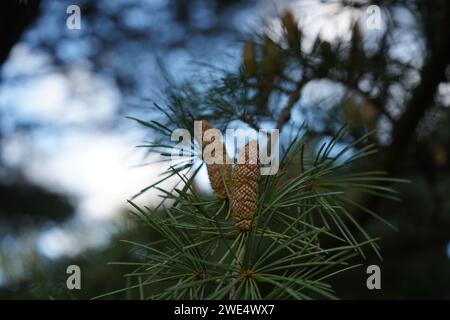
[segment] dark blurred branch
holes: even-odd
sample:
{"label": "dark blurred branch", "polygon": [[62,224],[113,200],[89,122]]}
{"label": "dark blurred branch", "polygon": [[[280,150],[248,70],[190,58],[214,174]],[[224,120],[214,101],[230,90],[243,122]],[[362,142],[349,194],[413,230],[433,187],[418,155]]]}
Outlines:
{"label": "dark blurred branch", "polygon": [[290,120],[292,111],[293,108],[300,98],[301,94],[301,90],[304,85],[305,81],[299,81],[296,86],[295,90],[289,95],[288,101],[286,106],[282,109],[281,114],[278,120],[277,119],[277,124],[276,128],[277,128],[281,131],[285,124]]}
{"label": "dark blurred branch", "polygon": [[443,30],[450,30],[450,3],[447,1],[437,1],[431,6],[434,13],[428,15],[433,17],[433,19],[424,21],[425,25],[425,32],[429,53],[421,72],[421,82],[412,93],[412,97],[405,107],[405,111],[400,118],[395,124],[393,130],[392,143],[388,150],[385,165],[389,172],[394,172],[400,163],[400,159],[404,154],[410,142],[414,139],[417,126],[424,116],[427,109],[433,106],[438,85],[446,80],[446,69],[450,63],[450,37],[442,33]]}
{"label": "dark blurred branch", "polygon": [[48,219],[60,222],[72,215],[74,211],[74,207],[68,198],[62,195],[45,189],[45,188],[32,184],[27,181],[22,183],[4,184],[0,182],[0,223],[7,222],[12,225],[18,227],[23,223],[31,222],[35,224],[44,222]]}
{"label": "dark blurred branch", "polygon": [[39,14],[39,11],[41,0],[30,0],[26,1],[12,0],[4,0],[0,2],[0,66],[5,62],[9,55],[9,53],[12,48],[20,39],[24,31],[32,24]]}

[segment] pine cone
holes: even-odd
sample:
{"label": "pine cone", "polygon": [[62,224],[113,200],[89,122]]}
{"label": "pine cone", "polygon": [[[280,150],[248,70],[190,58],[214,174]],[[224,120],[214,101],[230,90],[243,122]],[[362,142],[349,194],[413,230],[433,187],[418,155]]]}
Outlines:
{"label": "pine cone", "polygon": [[243,59],[245,70],[248,76],[255,76],[257,72],[257,68],[255,56],[254,47],[253,43],[249,42],[246,42],[243,49]]}
{"label": "pine cone", "polygon": [[[219,199],[224,200],[227,198],[227,194],[225,186],[231,186],[231,176],[232,172],[231,161],[229,161],[227,157],[225,145],[221,141],[222,149],[222,154],[217,156],[222,156],[223,164],[207,164],[208,176],[214,193]],[[197,139],[202,145],[202,153],[205,147],[214,142],[214,138],[210,141],[206,141],[202,138],[205,131],[211,129],[215,129],[206,120],[202,120],[202,137],[197,137]],[[213,151],[211,155],[214,157],[216,153]]]}
{"label": "pine cone", "polygon": [[236,227],[243,231],[247,231],[251,226],[253,218],[258,206],[260,167],[258,153],[258,145],[255,140],[251,140],[238,154],[238,159],[233,171],[232,182],[232,206],[233,216]]}
{"label": "pine cone", "polygon": [[285,28],[287,32],[288,41],[290,48],[294,49],[295,51],[299,51],[300,49],[300,32],[299,30],[293,14],[290,10],[286,10],[283,15],[282,18],[282,23]]}

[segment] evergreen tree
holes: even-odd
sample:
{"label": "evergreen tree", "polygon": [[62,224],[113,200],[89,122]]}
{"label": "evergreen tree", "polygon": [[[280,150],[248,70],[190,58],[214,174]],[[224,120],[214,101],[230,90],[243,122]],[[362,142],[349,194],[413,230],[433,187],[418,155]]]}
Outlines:
{"label": "evergreen tree", "polygon": [[[126,276],[136,280],[134,285],[107,294],[138,288],[142,298],[165,299],[306,299],[318,297],[336,298],[328,280],[335,275],[359,266],[369,248],[381,258],[378,243],[353,216],[355,209],[376,218],[394,229],[387,221],[365,206],[359,194],[398,200],[395,190],[382,184],[403,181],[386,177],[384,172],[365,169],[360,160],[375,153],[376,142],[375,129],[377,112],[369,99],[362,108],[355,106],[352,93],[347,94],[347,119],[355,117],[348,130],[331,117],[324,128],[331,136],[328,140],[318,139],[314,126],[295,124],[291,116],[307,84],[320,78],[333,77],[337,81],[356,84],[364,69],[364,54],[358,24],[354,24],[352,40],[346,46],[340,42],[334,45],[317,38],[310,50],[303,49],[303,34],[291,11],[286,11],[280,19],[283,27],[282,38],[275,41],[266,33],[243,45],[242,63],[238,71],[223,71],[218,79],[203,81],[200,87],[190,82],[179,85],[171,83],[166,93],[167,105],[153,104],[154,110],[165,117],[148,121],[133,119],[149,129],[154,140],[140,146],[160,155],[168,161],[173,161],[173,154],[180,155],[158,181],[139,193],[155,188],[162,192],[162,204],[154,208],[137,206],[131,199],[132,214],[159,238],[151,243],[127,242],[142,250],[142,260],[117,263],[137,265],[137,269]],[[217,143],[220,160],[228,160],[224,142],[199,138],[194,129],[194,121],[201,121],[203,130],[214,129],[212,123],[223,131],[231,122],[259,131],[264,122],[281,131],[279,170],[273,175],[261,175],[261,166],[256,149],[263,147],[253,139],[238,152],[227,150],[235,164],[211,164],[199,160],[209,144]],[[196,186],[196,177],[202,165],[206,165],[213,192],[213,197],[203,195]],[[188,154],[180,153],[180,144],[171,140],[172,132],[181,128],[188,131],[192,148]],[[171,190],[161,188],[160,183],[174,176],[181,182]],[[348,69],[349,60],[361,66]]]}

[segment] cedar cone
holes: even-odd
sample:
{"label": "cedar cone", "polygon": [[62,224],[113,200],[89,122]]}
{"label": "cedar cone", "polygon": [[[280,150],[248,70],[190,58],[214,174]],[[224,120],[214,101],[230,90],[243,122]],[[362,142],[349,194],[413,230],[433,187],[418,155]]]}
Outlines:
{"label": "cedar cone", "polygon": [[[226,148],[222,141],[220,141],[222,148],[222,154],[223,164],[211,163],[213,164],[207,164],[207,169],[210,182],[215,195],[220,199],[224,201],[227,197],[227,194],[225,186],[230,186],[232,169],[231,165],[231,161],[227,160]],[[202,120],[202,137],[197,137],[197,140],[201,143],[202,147],[202,154],[205,148],[205,147],[214,142],[215,138],[213,138],[209,141],[205,141],[203,138],[205,131],[211,129],[216,129],[205,120]],[[210,153],[213,158],[215,155],[215,150]],[[220,153],[218,156],[221,157]]]}
{"label": "cedar cone", "polygon": [[232,206],[233,216],[236,227],[243,231],[247,231],[251,226],[253,218],[258,206],[260,167],[258,153],[258,145],[255,140],[251,140],[238,154],[237,164],[234,167],[232,179]]}

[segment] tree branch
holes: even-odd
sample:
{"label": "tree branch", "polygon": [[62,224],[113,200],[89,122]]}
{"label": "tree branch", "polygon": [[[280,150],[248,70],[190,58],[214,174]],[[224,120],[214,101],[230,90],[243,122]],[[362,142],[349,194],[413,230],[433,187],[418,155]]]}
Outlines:
{"label": "tree branch", "polygon": [[12,0],[5,0],[0,2],[0,66],[6,61],[13,46],[19,41],[22,34],[35,19],[38,16],[41,0],[26,1]]}

